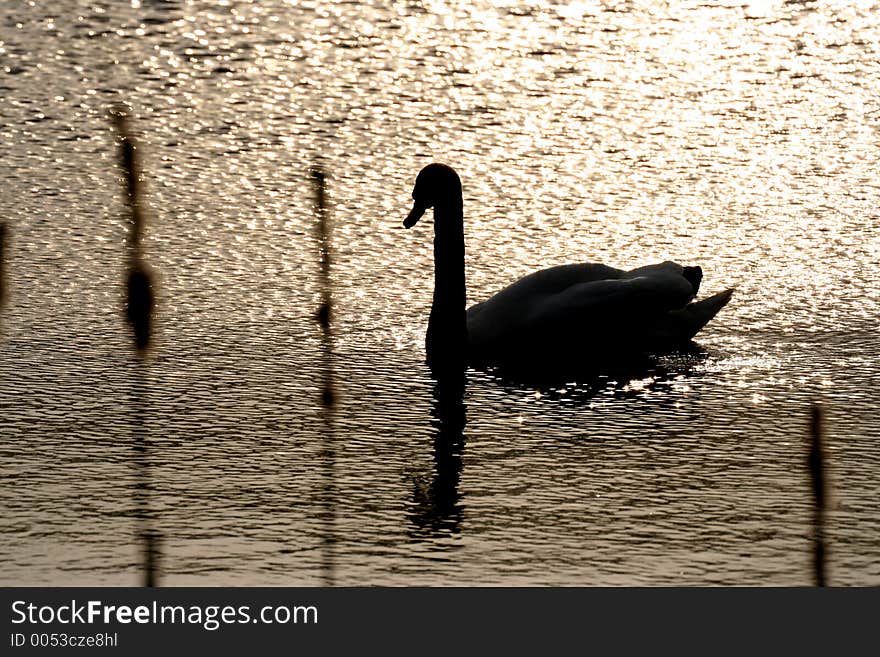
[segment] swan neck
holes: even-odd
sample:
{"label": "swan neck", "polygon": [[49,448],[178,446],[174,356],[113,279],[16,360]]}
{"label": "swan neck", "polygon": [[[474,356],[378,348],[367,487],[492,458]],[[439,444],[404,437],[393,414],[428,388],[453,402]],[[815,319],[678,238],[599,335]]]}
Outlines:
{"label": "swan neck", "polygon": [[461,303],[465,305],[465,274],[463,216],[461,201],[457,204],[446,207],[438,206],[435,210],[435,236],[434,245],[435,267],[435,298],[439,290],[443,296],[454,293],[458,302],[459,295]]}
{"label": "swan neck", "polygon": [[428,358],[433,361],[450,360],[456,363],[464,361],[467,347],[465,252],[463,224],[463,202],[458,198],[449,203],[435,206],[435,234],[434,247],[435,269],[435,287],[427,340]]}

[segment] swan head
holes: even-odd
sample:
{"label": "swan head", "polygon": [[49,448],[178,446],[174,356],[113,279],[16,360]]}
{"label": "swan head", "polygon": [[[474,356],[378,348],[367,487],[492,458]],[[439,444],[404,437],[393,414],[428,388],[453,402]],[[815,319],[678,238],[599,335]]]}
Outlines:
{"label": "swan head", "polygon": [[438,163],[432,163],[423,168],[418,174],[412,194],[414,205],[404,222],[404,227],[409,228],[415,225],[427,209],[439,205],[445,205],[453,203],[461,204],[461,184],[458,174],[449,166]]}

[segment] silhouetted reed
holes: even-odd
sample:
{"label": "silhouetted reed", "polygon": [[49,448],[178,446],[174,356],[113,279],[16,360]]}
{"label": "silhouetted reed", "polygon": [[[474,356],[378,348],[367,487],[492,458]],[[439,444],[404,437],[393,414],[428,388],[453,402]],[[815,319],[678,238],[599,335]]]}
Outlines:
{"label": "silhouetted reed", "polygon": [[159,535],[150,524],[153,517],[149,502],[152,489],[149,467],[148,441],[146,436],[147,390],[146,378],[147,352],[150,343],[154,303],[152,275],[143,260],[141,241],[145,222],[140,190],[140,170],[136,144],[128,128],[128,111],[123,105],[115,105],[109,113],[119,134],[121,166],[126,178],[125,196],[129,217],[129,230],[127,244],[128,258],[126,279],[125,316],[131,328],[136,350],[136,364],[132,390],[133,406],[133,430],[134,448],[138,479],[135,489],[135,502],[141,525],[139,533],[143,544],[143,585],[149,588],[158,584]]}
{"label": "silhouetted reed", "polygon": [[126,177],[126,203],[129,211],[130,221],[127,244],[128,252],[128,263],[126,285],[126,299],[125,316],[132,328],[139,357],[143,358],[150,342],[152,317],[154,304],[152,275],[143,260],[141,242],[145,221],[140,192],[140,170],[136,144],[128,128],[127,111],[124,106],[116,105],[111,111],[111,115],[120,137],[120,153],[121,165]]}
{"label": "silhouetted reed", "polygon": [[336,456],[335,451],[334,424],[335,394],[333,378],[332,287],[330,274],[331,264],[331,245],[326,186],[326,174],[320,166],[314,166],[310,172],[315,195],[314,206],[318,221],[316,230],[320,253],[320,289],[321,301],[315,317],[322,330],[322,377],[320,398],[324,428],[324,449],[323,453],[324,481],[323,501],[324,535],[323,571],[326,585],[335,584],[335,526],[336,522],[335,499]]}
{"label": "silhouetted reed", "polygon": [[0,310],[1,312],[6,301],[5,262],[5,254],[7,227],[5,222],[0,222]]}
{"label": "silhouetted reed", "polygon": [[827,485],[824,462],[825,458],[823,440],[823,410],[820,404],[813,404],[811,411],[810,436],[810,442],[808,454],[808,461],[813,497],[813,568],[815,585],[821,587],[826,585],[826,549],[824,531],[824,526],[826,502],[826,489]]}

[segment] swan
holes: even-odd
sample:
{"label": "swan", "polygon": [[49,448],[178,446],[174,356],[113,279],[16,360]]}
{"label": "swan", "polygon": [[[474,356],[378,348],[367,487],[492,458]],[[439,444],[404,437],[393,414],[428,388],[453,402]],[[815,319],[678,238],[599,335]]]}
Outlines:
{"label": "swan", "polygon": [[730,300],[734,289],[729,289],[699,301],[694,301],[703,277],[700,266],[684,266],[668,261],[627,271],[600,264],[586,263],[559,265],[531,273],[467,310],[462,188],[460,178],[452,167],[434,162],[419,171],[412,194],[414,204],[403,225],[411,229],[429,208],[434,208],[434,230],[435,287],[426,337],[426,358],[432,369],[468,366],[515,366],[529,367],[587,366],[645,353],[672,350],[688,343]]}

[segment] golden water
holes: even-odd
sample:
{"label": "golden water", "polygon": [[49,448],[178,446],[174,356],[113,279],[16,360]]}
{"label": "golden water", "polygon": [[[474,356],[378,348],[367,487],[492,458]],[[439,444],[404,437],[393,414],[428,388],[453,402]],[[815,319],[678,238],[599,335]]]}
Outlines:
{"label": "golden water", "polygon": [[[147,374],[146,426],[163,584],[297,585],[326,582],[326,471],[320,405],[319,261],[307,168],[320,161],[331,175],[336,319],[335,581],[344,584],[809,584],[810,512],[805,440],[811,401],[827,404],[832,498],[828,521],[829,580],[839,584],[880,584],[880,453],[877,387],[880,243],[879,239],[880,5],[868,2],[377,2],[54,1],[5,2],[0,34],[0,219],[9,225],[9,300],[0,317],[0,581],[4,584],[136,584],[141,558],[134,513],[139,471],[132,461],[133,350],[121,314],[126,229],[108,106],[128,102],[141,141],[150,218],[145,235],[146,257],[160,279],[157,329]],[[482,372],[469,374],[463,447],[445,463],[435,450],[432,383],[421,359],[432,286],[430,225],[402,230],[415,174],[432,159],[456,166],[464,182],[469,298],[475,302],[536,267],[586,260],[627,267],[668,259],[704,267],[704,293],[736,286],[733,302],[698,337],[705,354],[673,357],[635,380],[607,379],[540,390],[505,384]]]}

